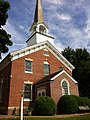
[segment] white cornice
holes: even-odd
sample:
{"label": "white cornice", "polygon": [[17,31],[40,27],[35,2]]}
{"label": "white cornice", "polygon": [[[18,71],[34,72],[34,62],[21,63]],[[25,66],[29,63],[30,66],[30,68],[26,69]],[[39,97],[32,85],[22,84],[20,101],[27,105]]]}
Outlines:
{"label": "white cornice", "polygon": [[45,45],[46,42],[41,42],[43,43],[39,43],[32,46],[27,47],[23,49],[19,50],[16,51],[11,53],[10,56],[11,54],[12,61],[22,57],[24,56],[32,53],[40,50],[46,47],[46,43]]}
{"label": "white cornice", "polygon": [[61,54],[50,42],[46,41],[39,43],[32,46],[27,47],[23,49],[13,52],[10,54],[12,59],[11,58],[12,61],[22,57],[29,54],[33,53],[42,49],[47,48],[58,60],[62,63],[71,71],[75,68],[70,62],[65,59],[67,58],[64,58]]}

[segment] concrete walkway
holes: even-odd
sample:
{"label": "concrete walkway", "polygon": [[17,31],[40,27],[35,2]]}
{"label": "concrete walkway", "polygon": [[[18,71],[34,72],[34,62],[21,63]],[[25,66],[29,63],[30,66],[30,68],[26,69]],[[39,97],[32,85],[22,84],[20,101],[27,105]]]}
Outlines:
{"label": "concrete walkway", "polygon": [[[76,116],[86,115],[89,114],[90,116],[90,113],[84,113],[80,114],[71,114],[67,115],[69,114],[60,115],[48,116],[24,116],[24,118],[62,118]],[[15,116],[11,115],[13,116],[5,115],[0,115],[0,119],[5,118],[20,118],[20,116]]]}

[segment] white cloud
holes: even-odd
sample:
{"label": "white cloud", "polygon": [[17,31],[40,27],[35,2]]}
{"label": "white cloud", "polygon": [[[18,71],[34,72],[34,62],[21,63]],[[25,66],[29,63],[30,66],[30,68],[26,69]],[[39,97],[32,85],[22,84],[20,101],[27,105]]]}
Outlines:
{"label": "white cloud", "polygon": [[[73,49],[80,48],[85,48],[83,47],[87,48],[87,49],[90,53],[89,49],[90,51],[90,45],[89,47],[90,41],[90,33],[88,36],[87,32],[86,32],[83,30],[75,28],[71,22],[67,23],[62,22],[55,24],[55,22],[51,22],[49,23],[50,29],[50,30],[55,31],[55,35],[53,32],[53,34],[55,38],[55,44],[60,51],[64,49],[64,48],[69,46],[73,48]],[[56,16],[57,16],[55,13],[55,17],[57,20]],[[90,27],[89,25],[90,25],[89,23],[88,25],[89,29]],[[66,19],[64,20],[68,20],[70,19]],[[89,30],[88,32],[90,32]],[[62,38],[63,36],[63,40]]]}
{"label": "white cloud", "polygon": [[71,16],[70,16],[66,14],[60,14],[62,15],[58,14],[57,13],[57,17],[62,20],[65,21],[70,21],[72,19]]}
{"label": "white cloud", "polygon": [[[7,22],[7,24],[3,27],[8,33],[11,34],[11,36],[12,38],[11,38],[14,43],[18,43],[19,44],[19,43],[24,43],[25,40],[24,40],[24,37],[16,29],[16,28],[9,23],[9,21]],[[24,40],[24,41],[23,40]]]}
{"label": "white cloud", "polygon": [[62,5],[64,0],[44,0],[47,2],[51,4],[51,3],[57,5]]}
{"label": "white cloud", "polygon": [[89,39],[90,39],[90,24],[87,24],[87,26],[85,30],[85,32],[86,32]]}
{"label": "white cloud", "polygon": [[[4,59],[7,54],[9,54],[10,51],[11,53],[12,52],[20,49],[25,47],[26,46],[25,41],[26,41],[25,36],[20,34],[15,28],[15,27],[10,24],[8,20],[7,24],[2,28],[5,29],[7,32],[8,33],[11,35],[11,39],[13,43],[13,45],[9,47],[9,52],[7,52],[9,53],[3,54],[2,55],[2,59]],[[1,61],[1,60],[0,59],[0,61]]]}
{"label": "white cloud", "polygon": [[15,28],[15,27],[10,24],[8,20],[7,24],[3,27],[11,36],[11,39],[13,43],[13,46],[10,47],[10,52],[17,50],[26,46],[25,41],[26,41],[25,36],[19,33]]}
{"label": "white cloud", "polygon": [[64,47],[60,41],[55,42],[55,43],[54,47],[55,45],[55,49],[56,47],[59,52],[63,51]]}

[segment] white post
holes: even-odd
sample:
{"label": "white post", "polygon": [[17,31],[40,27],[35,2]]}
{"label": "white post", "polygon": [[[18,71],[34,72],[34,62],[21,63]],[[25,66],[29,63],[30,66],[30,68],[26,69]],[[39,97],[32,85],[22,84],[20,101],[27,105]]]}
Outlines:
{"label": "white post", "polygon": [[21,120],[23,120],[23,90],[21,90]]}

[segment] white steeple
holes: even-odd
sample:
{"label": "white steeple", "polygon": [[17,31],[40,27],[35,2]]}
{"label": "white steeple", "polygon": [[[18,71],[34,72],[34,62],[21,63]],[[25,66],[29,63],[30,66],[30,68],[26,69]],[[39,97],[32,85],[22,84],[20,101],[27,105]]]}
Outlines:
{"label": "white steeple", "polygon": [[53,44],[54,42],[54,38],[48,34],[48,27],[45,23],[44,21],[44,17],[42,8],[41,1],[39,0],[37,0],[36,5],[36,7],[34,17],[34,21],[30,29],[31,33],[31,35],[27,41],[27,46],[31,46],[38,43],[45,41],[47,41],[47,40]]}

